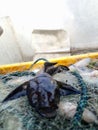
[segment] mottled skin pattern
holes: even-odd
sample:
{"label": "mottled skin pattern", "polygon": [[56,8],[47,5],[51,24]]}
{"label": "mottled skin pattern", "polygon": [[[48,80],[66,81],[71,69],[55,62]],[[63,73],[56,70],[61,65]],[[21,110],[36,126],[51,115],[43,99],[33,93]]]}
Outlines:
{"label": "mottled skin pattern", "polygon": [[52,77],[55,73],[59,73],[63,71],[61,70],[65,70],[68,71],[69,69],[65,66],[60,66],[62,65],[57,66],[53,66],[57,63],[45,62],[44,65],[44,67],[42,71],[37,73],[35,77],[19,86],[8,95],[3,101],[3,102],[19,98],[19,97],[27,95],[30,105],[35,108],[36,111],[42,116],[47,118],[51,118],[56,116],[56,111],[58,107],[58,104],[60,100],[60,96],[65,96],[71,94],[80,94],[80,91],[68,84],[63,83],[59,81],[54,80]]}
{"label": "mottled skin pattern", "polygon": [[[30,102],[31,106],[36,107],[36,109],[39,113],[40,114],[43,116],[53,116],[55,113],[55,109],[57,109],[57,103],[58,103],[60,99],[60,95],[59,88],[58,89],[57,84],[55,80],[53,80],[51,76],[46,73],[42,73],[44,74],[38,74],[40,75],[34,78],[34,79],[30,81],[28,86],[27,89],[27,94],[29,102]],[[53,115],[50,114],[52,113]]]}

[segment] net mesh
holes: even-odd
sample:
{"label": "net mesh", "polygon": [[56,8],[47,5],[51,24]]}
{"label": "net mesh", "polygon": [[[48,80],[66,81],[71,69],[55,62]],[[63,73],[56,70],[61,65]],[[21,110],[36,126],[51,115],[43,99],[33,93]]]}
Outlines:
{"label": "net mesh", "polygon": [[[83,112],[85,107],[94,112],[97,117],[98,117],[98,86],[97,82],[93,81],[95,82],[92,84],[84,81],[83,79],[77,71],[71,72],[70,74],[77,79],[77,83],[73,83],[73,85],[79,87],[81,90],[82,91],[81,95],[72,95],[64,97],[61,97],[61,102],[62,100],[66,101],[70,101],[78,104],[76,112],[72,120],[68,120],[65,116],[61,116],[58,111],[58,113],[57,116],[53,119],[49,119],[43,118],[30,106],[28,100],[26,96],[3,104],[1,102],[6,96],[6,95],[14,89],[19,85],[24,82],[32,78],[36,75],[35,72],[28,70],[29,71],[20,72],[16,72],[4,75],[0,75],[0,130],[44,130],[44,129],[49,130],[65,130],[63,129],[70,130],[96,130],[98,129],[98,125],[94,123],[92,124],[89,123],[89,124],[82,121],[81,120]],[[68,78],[70,82],[70,78]],[[90,99],[90,100],[87,99],[91,98]]]}

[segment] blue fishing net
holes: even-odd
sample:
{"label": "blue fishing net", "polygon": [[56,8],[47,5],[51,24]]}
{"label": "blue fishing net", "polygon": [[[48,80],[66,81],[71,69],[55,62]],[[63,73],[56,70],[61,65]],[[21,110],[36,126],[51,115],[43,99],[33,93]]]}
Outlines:
{"label": "blue fishing net", "polygon": [[[91,90],[89,91],[87,87],[87,85],[82,78],[79,73],[75,71],[70,73],[76,77],[78,82],[77,83],[79,86],[82,92],[81,95],[77,95],[71,96],[66,97],[66,100],[70,101],[77,102],[78,106],[77,107],[76,113],[73,118],[72,120],[67,120],[66,117],[59,115],[59,112],[57,115],[54,119],[49,119],[43,118],[30,106],[26,96],[24,97],[22,97],[16,100],[14,100],[4,104],[0,103],[0,130],[13,130],[11,129],[18,130],[45,130],[43,129],[50,130],[65,130],[63,129],[70,130],[86,130],[90,129],[97,130],[98,126],[95,124],[87,124],[83,122],[82,121],[82,115],[85,107],[90,106],[89,104],[93,102],[94,104],[95,102],[95,98],[97,98],[96,101],[98,104],[98,98],[97,94],[93,95],[95,96],[94,100],[90,102],[88,102],[89,96],[91,94]],[[0,75],[0,93],[1,97],[0,102],[2,101],[7,94],[17,87],[17,85],[21,84],[21,82],[17,83],[15,83],[11,84],[12,81],[16,81],[15,79],[19,78],[19,79],[24,78],[22,79],[24,80],[22,82],[24,82],[30,75],[30,78],[33,78],[36,74],[35,72],[28,70],[27,71],[21,72],[16,72],[4,75]],[[22,77],[26,77],[27,78],[25,78]],[[93,107],[92,110],[94,110]]]}

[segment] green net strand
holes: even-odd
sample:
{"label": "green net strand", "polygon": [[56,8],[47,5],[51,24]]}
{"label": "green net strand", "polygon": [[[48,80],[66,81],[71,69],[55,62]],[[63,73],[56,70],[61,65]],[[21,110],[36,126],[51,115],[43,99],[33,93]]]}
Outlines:
{"label": "green net strand", "polygon": [[31,70],[34,65],[38,62],[42,60],[42,61],[49,62],[47,59],[43,58],[41,58],[37,59],[33,64],[32,63],[28,70]]}
{"label": "green net strand", "polygon": [[0,79],[4,82],[2,83],[5,83],[10,80],[15,78],[16,77],[29,76],[30,75],[31,76],[35,76],[37,74],[32,71],[24,71],[22,72],[18,71],[16,72],[11,73],[4,75],[0,75]]}
{"label": "green net strand", "polygon": [[5,83],[10,80],[14,78],[15,77],[30,76],[28,75],[33,76],[37,75],[36,74],[35,72],[31,71],[30,71],[35,64],[41,60],[45,61],[46,62],[50,62],[46,59],[44,58],[40,58],[38,59],[30,66],[28,70],[20,72],[20,71],[15,72],[4,75],[1,74],[0,77],[1,80]]}
{"label": "green net strand", "polygon": [[81,122],[82,116],[84,109],[87,105],[88,96],[87,93],[87,88],[86,84],[83,80],[83,79],[80,74],[76,71],[72,72],[71,73],[75,76],[76,76],[77,79],[79,84],[80,84],[81,88],[81,97],[79,102],[78,103],[77,110],[76,108],[76,113],[73,118],[72,122],[72,126],[70,130],[78,130],[81,126]]}

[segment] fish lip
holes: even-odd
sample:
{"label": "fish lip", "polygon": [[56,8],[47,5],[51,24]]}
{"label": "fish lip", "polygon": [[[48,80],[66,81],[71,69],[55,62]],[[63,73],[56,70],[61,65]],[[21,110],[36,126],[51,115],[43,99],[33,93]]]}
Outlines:
{"label": "fish lip", "polygon": [[49,107],[50,108],[46,107],[48,108],[44,108],[45,109],[47,110],[43,110],[43,108],[42,108],[38,109],[37,111],[42,117],[49,118],[55,118],[57,113],[56,109],[53,110],[53,109]]}

